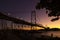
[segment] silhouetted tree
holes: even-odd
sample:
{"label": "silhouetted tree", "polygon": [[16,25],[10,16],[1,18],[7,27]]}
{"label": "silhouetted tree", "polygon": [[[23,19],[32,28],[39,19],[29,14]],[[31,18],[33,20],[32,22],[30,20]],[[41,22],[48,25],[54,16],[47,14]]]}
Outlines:
{"label": "silhouetted tree", "polygon": [[38,4],[37,2],[36,9],[40,9],[47,8],[45,9],[50,11],[49,14],[47,10],[46,13],[48,13],[48,17],[52,17],[53,16],[57,18],[54,18],[50,21],[55,21],[59,19],[60,13],[60,0],[40,0],[40,2]]}

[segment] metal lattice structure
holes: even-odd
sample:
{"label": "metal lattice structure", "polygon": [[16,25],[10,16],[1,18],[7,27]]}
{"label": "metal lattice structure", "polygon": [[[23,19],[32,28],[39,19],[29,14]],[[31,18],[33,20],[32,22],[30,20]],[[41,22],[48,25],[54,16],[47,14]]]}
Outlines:
{"label": "metal lattice structure", "polygon": [[[31,23],[25,21],[20,19],[15,18],[3,14],[2,12],[0,12],[0,19],[6,20],[11,22],[11,27],[13,29],[15,27],[17,28],[17,26],[19,27],[20,26],[23,27],[23,25],[29,25],[29,26],[38,26],[39,27],[46,28],[37,24]],[[18,25],[16,26],[16,25]],[[2,24],[3,25],[3,24]]]}

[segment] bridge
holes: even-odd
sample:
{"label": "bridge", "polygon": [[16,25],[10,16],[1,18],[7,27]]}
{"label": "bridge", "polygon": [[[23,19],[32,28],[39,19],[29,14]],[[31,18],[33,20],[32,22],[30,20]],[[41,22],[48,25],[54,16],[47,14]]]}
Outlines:
{"label": "bridge", "polygon": [[[11,22],[11,27],[13,29],[14,27],[17,27],[16,25],[18,25],[18,27],[30,26],[33,27],[34,25],[35,27],[38,26],[38,27],[45,28],[44,26],[41,25],[35,24],[23,20],[22,19],[14,18],[14,17],[10,17],[10,16],[3,14],[3,12],[0,12],[0,18],[1,20],[0,21],[3,21],[3,20],[10,21],[8,23]],[[5,29],[5,27],[4,26],[3,23],[1,22],[1,25],[2,25],[3,29]],[[13,24],[15,24],[14,26]],[[5,24],[6,24],[6,23]],[[5,26],[6,26],[6,25]],[[7,28],[7,27],[6,28]],[[8,29],[9,29],[9,28]]]}

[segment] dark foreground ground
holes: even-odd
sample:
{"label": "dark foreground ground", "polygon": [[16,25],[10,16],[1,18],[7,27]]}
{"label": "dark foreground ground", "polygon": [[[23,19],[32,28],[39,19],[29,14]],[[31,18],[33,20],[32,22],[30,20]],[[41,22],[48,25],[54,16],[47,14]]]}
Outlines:
{"label": "dark foreground ground", "polygon": [[60,38],[56,37],[51,37],[42,35],[39,37],[35,37],[31,35],[33,35],[35,31],[26,31],[22,30],[24,31],[20,30],[0,30],[0,40],[60,40]]}

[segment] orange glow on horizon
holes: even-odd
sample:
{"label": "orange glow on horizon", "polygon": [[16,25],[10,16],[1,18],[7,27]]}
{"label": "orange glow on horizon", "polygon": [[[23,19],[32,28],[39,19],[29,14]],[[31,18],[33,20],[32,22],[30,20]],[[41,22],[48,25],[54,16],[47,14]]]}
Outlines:
{"label": "orange glow on horizon", "polygon": [[60,28],[60,20],[56,20],[58,21],[52,22],[50,21],[46,23],[45,21],[46,24],[43,25],[46,25],[47,23],[47,27],[52,28]]}
{"label": "orange glow on horizon", "polygon": [[44,28],[37,27],[33,27],[32,29],[29,27],[24,27],[20,29],[23,30],[39,30]]}

